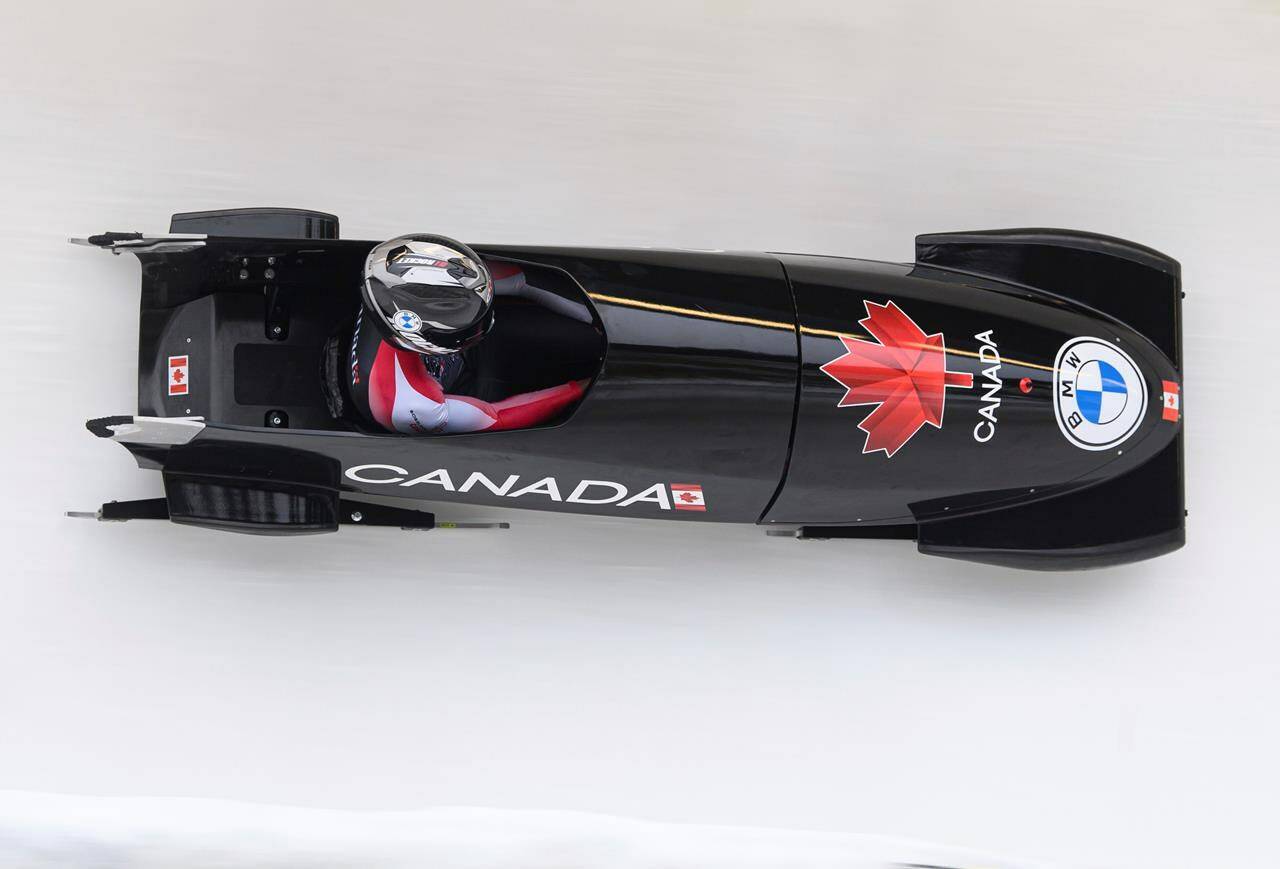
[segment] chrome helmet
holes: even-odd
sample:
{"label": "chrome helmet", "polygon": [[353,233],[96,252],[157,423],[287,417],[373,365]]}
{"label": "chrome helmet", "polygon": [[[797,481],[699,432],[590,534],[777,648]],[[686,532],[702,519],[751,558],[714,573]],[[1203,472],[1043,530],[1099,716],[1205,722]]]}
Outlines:
{"label": "chrome helmet", "polygon": [[398,237],[373,247],[364,266],[362,297],[366,317],[372,320],[387,340],[403,349],[426,354],[452,354],[476,344],[493,325],[493,281],[488,269],[478,254],[465,244],[442,236],[416,234]]}

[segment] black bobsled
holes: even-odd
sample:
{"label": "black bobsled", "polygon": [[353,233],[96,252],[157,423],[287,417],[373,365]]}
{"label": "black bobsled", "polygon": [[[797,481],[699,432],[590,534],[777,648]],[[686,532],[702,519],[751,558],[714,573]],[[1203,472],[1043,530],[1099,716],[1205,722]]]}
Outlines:
{"label": "black bobsled", "polygon": [[495,328],[468,360],[470,394],[489,400],[578,378],[591,381],[581,402],[547,425],[523,430],[415,437],[370,430],[348,407],[349,347],[363,260],[375,242],[340,240],[334,216],[286,208],[175,214],[169,236],[106,232],[82,243],[136,255],[142,265],[138,413],[90,421],[91,432],[123,443],[143,466],[163,472],[164,500],[103,504],[100,519],[167,518],[186,524],[271,534],[328,531],[354,523],[430,528],[435,520],[412,502],[463,502],[613,516],[758,523],[786,536],[914,539],[924,553],[1019,567],[1057,569],[1119,564],[1170,552],[1184,544],[1179,265],[1142,245],[1088,233],[1041,229],[923,235],[910,264],[791,254],[474,245],[488,261],[522,273],[526,291],[497,296]]}

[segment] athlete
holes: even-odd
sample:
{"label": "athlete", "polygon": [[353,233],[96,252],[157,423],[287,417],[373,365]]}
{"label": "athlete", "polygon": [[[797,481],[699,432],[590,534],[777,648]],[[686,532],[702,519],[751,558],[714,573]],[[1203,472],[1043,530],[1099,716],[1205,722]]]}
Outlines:
{"label": "athlete", "polygon": [[494,281],[488,265],[470,248],[459,242],[436,235],[408,235],[375,246],[366,260],[361,305],[350,350],[350,393],[362,414],[388,431],[419,435],[527,428],[551,420],[582,397],[587,381],[574,381],[492,402],[446,392],[456,383],[465,363],[461,352],[481,341],[494,324]]}

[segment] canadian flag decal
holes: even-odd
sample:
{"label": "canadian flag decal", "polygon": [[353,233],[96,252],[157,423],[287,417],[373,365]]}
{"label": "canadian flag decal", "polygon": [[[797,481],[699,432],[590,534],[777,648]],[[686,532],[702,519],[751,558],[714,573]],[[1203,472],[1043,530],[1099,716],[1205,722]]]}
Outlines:
{"label": "canadian flag decal", "polygon": [[672,504],[676,510],[706,511],[705,500],[701,486],[696,484],[681,484],[671,484]]}
{"label": "canadian flag decal", "polygon": [[1180,387],[1176,382],[1168,381],[1162,381],[1163,397],[1162,419],[1166,421],[1178,422],[1180,414]]}
{"label": "canadian flag decal", "polygon": [[892,301],[882,304],[864,301],[867,317],[858,321],[876,341],[839,336],[845,350],[843,355],[821,366],[821,370],[847,389],[837,407],[877,405],[858,425],[867,435],[862,453],[882,451],[890,458],[926,424],[941,428],[947,387],[973,388],[973,374],[948,371],[946,367],[946,349],[942,333],[927,335]]}
{"label": "canadian flag decal", "polygon": [[188,363],[188,356],[168,356],[168,395],[171,396],[188,394],[189,388],[188,380],[189,376]]}

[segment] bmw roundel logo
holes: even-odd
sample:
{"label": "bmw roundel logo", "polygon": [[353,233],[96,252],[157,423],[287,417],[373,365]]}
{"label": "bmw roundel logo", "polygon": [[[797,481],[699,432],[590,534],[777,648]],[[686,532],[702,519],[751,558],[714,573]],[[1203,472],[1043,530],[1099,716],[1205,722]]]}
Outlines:
{"label": "bmw roundel logo", "polygon": [[417,314],[411,311],[402,309],[395,312],[392,318],[393,324],[398,331],[412,333],[419,333],[422,327],[422,320]]}
{"label": "bmw roundel logo", "polygon": [[1054,372],[1055,412],[1059,427],[1068,440],[1076,446],[1088,450],[1105,450],[1119,445],[1137,429],[1147,410],[1147,389],[1145,380],[1132,358],[1117,346],[1093,337],[1078,337],[1065,342],[1057,353]]}

